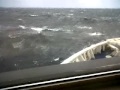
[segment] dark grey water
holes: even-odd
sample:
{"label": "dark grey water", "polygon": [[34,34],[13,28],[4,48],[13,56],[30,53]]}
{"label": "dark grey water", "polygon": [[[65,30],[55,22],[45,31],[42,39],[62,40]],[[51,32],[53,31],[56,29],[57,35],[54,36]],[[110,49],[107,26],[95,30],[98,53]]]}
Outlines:
{"label": "dark grey water", "polygon": [[58,64],[71,55],[90,45],[101,41],[109,38],[118,37],[120,36],[120,10],[118,9],[65,9],[7,9],[1,8],[0,11],[0,72],[4,72],[14,70],[44,66]]}

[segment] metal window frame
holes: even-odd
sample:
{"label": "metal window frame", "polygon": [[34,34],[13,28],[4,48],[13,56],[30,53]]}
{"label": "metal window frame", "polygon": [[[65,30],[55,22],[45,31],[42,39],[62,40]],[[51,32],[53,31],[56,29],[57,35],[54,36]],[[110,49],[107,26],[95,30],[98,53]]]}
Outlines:
{"label": "metal window frame", "polygon": [[83,79],[93,77],[107,75],[118,73],[120,73],[120,57],[113,57],[115,58],[106,59],[94,60],[82,62],[69,64],[60,65],[56,65],[41,67],[26,69],[21,70],[17,71],[12,71],[8,72],[0,73],[0,89],[14,89],[30,87],[37,86],[42,86],[56,83],[61,82],[62,82],[70,81],[78,79]]}

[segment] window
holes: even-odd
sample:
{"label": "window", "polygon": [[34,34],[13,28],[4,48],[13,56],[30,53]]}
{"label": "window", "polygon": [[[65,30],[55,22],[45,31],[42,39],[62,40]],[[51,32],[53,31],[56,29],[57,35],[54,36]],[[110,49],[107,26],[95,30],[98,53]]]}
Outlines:
{"label": "window", "polygon": [[[116,0],[110,0],[112,1],[104,0],[0,0],[0,74],[10,72],[16,71],[20,71],[26,69],[38,68],[42,68],[45,66],[49,66],[69,63],[74,62],[80,62],[80,60],[84,61],[91,60],[95,60],[101,58],[106,58],[104,57],[110,58],[114,56],[119,56],[120,42],[119,35],[120,37],[120,1]],[[105,46],[108,45],[106,42],[110,45],[106,47],[110,49],[107,53],[101,50],[103,50],[104,45],[99,45],[102,47],[98,47],[93,51],[94,47],[90,45],[98,45],[101,41],[105,41]],[[99,53],[99,49],[97,53],[93,53],[99,48],[102,53],[102,57]],[[117,38],[113,41],[108,41],[112,38]],[[78,52],[83,50],[82,53]],[[84,48],[88,48],[85,51]],[[77,58],[75,56],[76,54]]]}

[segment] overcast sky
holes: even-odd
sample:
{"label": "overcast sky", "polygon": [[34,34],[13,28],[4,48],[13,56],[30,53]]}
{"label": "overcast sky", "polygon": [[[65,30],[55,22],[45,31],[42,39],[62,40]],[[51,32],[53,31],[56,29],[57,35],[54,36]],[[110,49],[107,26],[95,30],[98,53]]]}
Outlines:
{"label": "overcast sky", "polygon": [[0,0],[0,7],[28,7],[33,8],[31,7],[35,8],[33,7],[38,8],[36,7],[45,8],[120,8],[120,0]]}

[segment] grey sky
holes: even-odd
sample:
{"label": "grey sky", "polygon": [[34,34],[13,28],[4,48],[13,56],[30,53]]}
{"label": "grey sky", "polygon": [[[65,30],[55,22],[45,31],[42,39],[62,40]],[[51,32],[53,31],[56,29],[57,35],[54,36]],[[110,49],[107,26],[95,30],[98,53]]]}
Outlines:
{"label": "grey sky", "polygon": [[34,7],[49,8],[120,8],[120,0],[0,0],[0,7]]}

